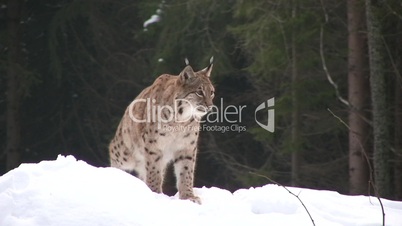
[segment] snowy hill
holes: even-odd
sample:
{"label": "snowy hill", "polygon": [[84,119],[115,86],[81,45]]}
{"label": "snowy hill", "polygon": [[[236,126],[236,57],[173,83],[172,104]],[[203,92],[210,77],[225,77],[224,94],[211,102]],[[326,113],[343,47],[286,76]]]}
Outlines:
{"label": "snowy hill", "polygon": [[[307,213],[297,198],[289,194],[284,188],[274,185],[239,190],[233,193],[219,188],[196,188],[195,193],[202,198],[202,205],[159,194],[152,193],[143,182],[128,174],[117,169],[109,168],[97,168],[89,165],[82,161],[78,161],[72,156],[60,156],[54,161],[44,161],[37,164],[24,164],[0,177],[0,226],[73,226],[84,225],[88,226],[157,225],[268,225],[313,225]],[[298,194],[312,216],[316,225],[382,225],[382,213],[377,198],[361,196],[349,196],[341,195],[335,192],[295,188],[289,188],[293,193]],[[383,200],[386,216],[386,225],[402,225],[402,202]]]}

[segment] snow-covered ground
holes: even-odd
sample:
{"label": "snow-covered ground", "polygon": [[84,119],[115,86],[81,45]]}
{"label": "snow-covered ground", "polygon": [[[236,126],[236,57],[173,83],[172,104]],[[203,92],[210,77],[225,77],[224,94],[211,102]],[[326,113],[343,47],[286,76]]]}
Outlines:
{"label": "snow-covered ground", "polygon": [[[196,188],[195,192],[202,200],[202,205],[151,192],[143,182],[124,172],[113,168],[96,168],[82,161],[78,161],[72,156],[60,156],[54,161],[43,161],[37,164],[24,164],[0,177],[0,226],[65,226],[86,226],[103,225],[107,226],[164,225],[184,226],[193,225],[293,225],[313,225],[306,211],[297,198],[290,194],[282,187],[274,185],[238,190],[234,193],[218,188]],[[298,195],[306,206],[316,225],[382,225],[382,213],[378,200],[372,197],[358,196],[346,196],[330,191],[321,191],[288,187],[292,192]],[[386,217],[386,225],[402,225],[402,202],[398,202],[381,199],[384,205]]]}

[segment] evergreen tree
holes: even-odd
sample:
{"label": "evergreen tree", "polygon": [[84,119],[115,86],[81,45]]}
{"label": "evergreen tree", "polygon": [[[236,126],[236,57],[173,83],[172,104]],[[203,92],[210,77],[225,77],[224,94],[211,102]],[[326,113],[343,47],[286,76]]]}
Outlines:
{"label": "evergreen tree", "polygon": [[375,181],[379,195],[383,197],[391,197],[391,193],[390,156],[391,152],[390,148],[389,115],[386,99],[386,89],[384,53],[384,48],[382,38],[382,28],[380,18],[384,6],[382,2],[378,1],[366,0],[366,12],[369,54],[370,72],[371,100],[372,98],[373,129],[374,141],[373,145],[374,149],[373,157]]}
{"label": "evergreen tree", "polygon": [[[314,1],[285,0],[263,1],[173,0],[169,1],[151,0],[134,1],[129,0],[65,1],[9,0],[9,4],[22,5],[23,11],[11,11],[12,7],[0,7],[0,39],[2,43],[1,72],[7,76],[0,77],[0,122],[5,130],[0,130],[0,141],[4,150],[0,157],[2,174],[22,162],[36,162],[46,159],[54,159],[59,154],[71,154],[97,166],[108,166],[107,146],[127,105],[161,73],[177,74],[183,67],[186,56],[195,69],[202,69],[214,55],[214,69],[211,77],[216,87],[215,103],[222,111],[228,105],[247,106],[235,123],[226,120],[204,124],[210,126],[246,126],[246,133],[202,131],[200,139],[200,153],[197,167],[196,186],[218,186],[233,190],[238,188],[265,184],[269,181],[248,172],[258,172],[284,184],[334,190],[345,193],[366,194],[368,170],[362,154],[363,148],[374,163],[375,177],[381,195],[390,196],[394,186],[397,197],[401,197],[401,157],[400,150],[401,98],[401,35],[398,31],[401,25],[398,1],[380,1],[365,8],[364,1],[339,2],[334,0]],[[266,114],[254,113],[257,106],[275,96],[275,132],[271,133],[258,126],[255,119],[266,120]],[[367,43],[370,48],[370,72],[372,109],[367,100],[369,90],[366,66]],[[369,9],[367,18],[369,35],[364,35],[364,9]],[[339,97],[348,94],[349,108],[339,101]],[[7,13],[17,12],[17,20],[8,19]],[[157,19],[144,28],[144,22],[152,17]],[[331,77],[338,90],[333,89],[326,77]],[[369,138],[372,128],[374,135],[374,146]],[[350,131],[343,125],[339,120],[348,122]]]}

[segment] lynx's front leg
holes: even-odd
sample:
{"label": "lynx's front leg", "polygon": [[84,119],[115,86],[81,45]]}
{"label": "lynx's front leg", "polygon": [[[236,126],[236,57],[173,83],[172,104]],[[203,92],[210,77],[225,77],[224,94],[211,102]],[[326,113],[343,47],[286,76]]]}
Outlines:
{"label": "lynx's front leg", "polygon": [[163,176],[164,172],[164,168],[162,164],[161,157],[162,159],[162,154],[159,150],[155,151],[150,148],[151,147],[147,147],[146,146],[145,151],[147,153],[145,170],[146,168],[146,183],[150,189],[154,192],[158,193],[162,193]]}
{"label": "lynx's front leg", "polygon": [[179,194],[179,199],[187,199],[199,204],[201,204],[200,198],[194,195],[193,188],[194,172],[196,156],[197,148],[192,149],[194,150],[187,150],[178,152],[175,156],[174,163],[175,172],[177,180],[177,187]]}

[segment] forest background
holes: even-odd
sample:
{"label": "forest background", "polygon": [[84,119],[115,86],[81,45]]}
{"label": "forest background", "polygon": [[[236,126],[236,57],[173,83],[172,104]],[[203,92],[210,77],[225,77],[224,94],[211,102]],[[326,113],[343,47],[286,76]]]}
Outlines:
{"label": "forest background", "polygon": [[[305,0],[232,0],[228,1],[210,0],[86,0],[10,0],[0,2],[0,176],[23,162],[36,162],[70,154],[95,166],[108,166],[107,146],[127,105],[161,73],[178,74],[184,66],[185,57],[196,70],[207,66],[212,55],[215,59],[212,79],[216,88],[215,105],[220,106],[247,106],[238,125],[247,131],[201,131],[195,186],[215,186],[231,190],[270,183],[263,175],[284,185],[333,190],[346,194],[367,194],[402,200],[402,3],[398,0],[352,0],[346,1],[324,0],[319,1]],[[255,118],[267,122],[266,113],[253,112],[262,102],[275,97],[275,132],[271,133],[258,126]],[[170,175],[165,186],[168,194],[174,193],[174,178]],[[212,124],[216,126],[234,125],[230,120]],[[153,17],[159,21],[144,26],[144,22]]]}

